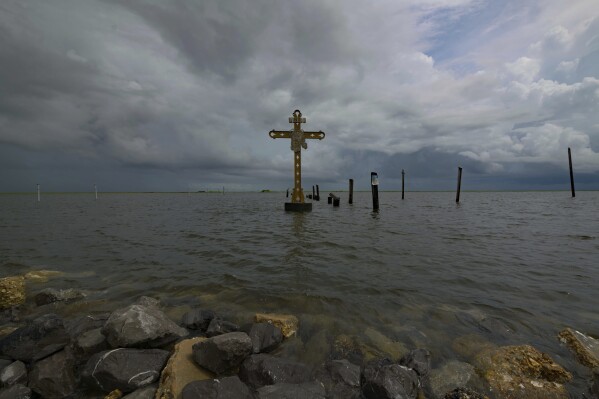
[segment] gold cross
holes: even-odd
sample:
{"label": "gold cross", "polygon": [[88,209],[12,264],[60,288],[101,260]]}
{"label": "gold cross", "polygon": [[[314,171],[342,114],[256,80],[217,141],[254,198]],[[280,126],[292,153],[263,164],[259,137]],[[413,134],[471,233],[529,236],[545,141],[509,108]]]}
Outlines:
{"label": "gold cross", "polygon": [[291,139],[291,149],[294,153],[294,189],[292,195],[292,203],[304,203],[304,197],[303,190],[301,186],[301,148],[307,149],[306,139],[316,139],[321,140],[325,138],[325,133],[321,131],[315,132],[306,132],[301,129],[301,124],[306,123],[306,119],[299,110],[295,110],[289,119],[289,123],[293,123],[293,129],[286,131],[280,131],[272,130],[269,132],[269,136],[274,139],[279,138],[287,138]]}

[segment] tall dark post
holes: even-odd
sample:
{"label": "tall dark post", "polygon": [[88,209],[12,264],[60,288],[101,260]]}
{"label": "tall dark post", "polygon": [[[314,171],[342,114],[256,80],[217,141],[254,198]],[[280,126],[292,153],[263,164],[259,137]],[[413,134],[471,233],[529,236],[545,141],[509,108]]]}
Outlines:
{"label": "tall dark post", "polygon": [[349,204],[353,204],[353,185],[354,181],[353,179],[349,179]]}
{"label": "tall dark post", "polygon": [[289,189],[287,189],[286,194],[287,199],[289,196]]}
{"label": "tall dark post", "polygon": [[458,179],[457,186],[456,199],[456,203],[459,203],[460,198],[461,184],[462,171],[462,167],[458,167]]}
{"label": "tall dark post", "polygon": [[371,172],[371,186],[372,194],[373,206],[373,210],[378,210],[379,208],[378,187],[379,183],[378,180],[378,176],[376,172]]}
{"label": "tall dark post", "polygon": [[319,189],[319,185],[316,185],[316,200],[318,201],[320,200]]}
{"label": "tall dark post", "polygon": [[402,201],[404,198],[404,186],[405,188],[404,182],[405,172],[402,168],[402,196]]}
{"label": "tall dark post", "polygon": [[315,187],[313,184],[312,189],[312,197],[310,198],[315,199],[316,194],[315,191]]}
{"label": "tall dark post", "polygon": [[568,149],[569,167],[570,175],[571,191],[573,199],[575,196],[575,190],[573,173],[572,160],[571,154],[571,150],[569,147]]}

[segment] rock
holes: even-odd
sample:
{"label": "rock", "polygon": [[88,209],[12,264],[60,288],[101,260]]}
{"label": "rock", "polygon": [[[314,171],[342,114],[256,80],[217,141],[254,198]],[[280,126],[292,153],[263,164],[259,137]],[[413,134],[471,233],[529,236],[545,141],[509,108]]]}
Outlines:
{"label": "rock", "polygon": [[21,276],[0,278],[0,310],[6,309],[25,303],[25,279]]}
{"label": "rock", "polygon": [[218,379],[212,379],[192,382],[186,385],[182,392],[181,399],[194,399],[198,398],[213,399],[253,399],[254,397],[248,387],[236,376],[231,376]]}
{"label": "rock", "polygon": [[599,367],[599,340],[590,337],[578,331],[568,328],[560,332],[558,336],[562,342],[566,343],[574,352],[579,362],[588,367],[593,368]]}
{"label": "rock", "polygon": [[447,392],[455,388],[459,388],[467,386],[471,381],[475,374],[475,370],[473,366],[467,363],[453,360],[446,363],[441,367],[437,369],[433,369],[430,373],[428,383],[433,394],[437,397],[442,397]]}
{"label": "rock", "polygon": [[64,273],[59,271],[45,270],[39,270],[35,271],[31,271],[25,274],[24,277],[27,280],[38,283],[43,283],[48,281],[50,277],[55,277],[63,275]]}
{"label": "rock", "polygon": [[110,346],[114,348],[127,347],[145,347],[154,348],[163,346],[176,340],[181,337],[188,335],[188,331],[178,326],[166,316],[163,312],[153,306],[131,305],[114,311],[110,316],[102,329],[102,333],[106,336],[107,341]]}
{"label": "rock", "polygon": [[481,371],[482,375],[496,393],[514,399],[539,399],[570,398],[563,384],[572,379],[572,375],[557,364],[546,354],[540,352],[531,346],[527,345],[520,346],[507,346],[483,351],[475,358],[475,367]]}
{"label": "rock", "polygon": [[258,399],[325,399],[325,390],[323,386],[317,382],[307,382],[298,384],[282,383],[274,385],[265,386],[258,389],[257,392]]}
{"label": "rock", "polygon": [[158,308],[160,305],[160,300],[158,299],[146,296],[142,296],[136,300],[135,304],[150,307],[154,307]]}
{"label": "rock", "polygon": [[1,359],[0,357],[0,372],[7,366],[8,366],[13,363],[13,360],[9,359]]}
{"label": "rock", "polygon": [[31,389],[21,384],[17,384],[7,388],[0,390],[0,399],[32,399],[32,393]]}
{"label": "rock", "polygon": [[4,387],[8,387],[16,384],[23,383],[27,383],[27,371],[24,363],[20,361],[16,361],[3,368],[0,374],[0,384]]}
{"label": "rock", "polygon": [[40,306],[56,302],[67,302],[76,300],[81,299],[85,297],[84,293],[78,290],[72,289],[67,289],[59,290],[52,288],[47,288],[35,295],[35,302],[37,306]]}
{"label": "rock", "polygon": [[330,374],[333,381],[338,383],[342,383],[349,386],[354,387],[359,387],[360,383],[360,367],[351,363],[347,360],[343,359],[344,360],[334,360],[330,362],[329,367]]}
{"label": "rock", "polygon": [[593,376],[594,380],[593,384],[591,388],[591,392],[598,398],[599,398],[599,369],[595,369],[593,372]]}
{"label": "rock", "polygon": [[88,384],[97,388],[105,392],[109,392],[118,389],[125,393],[131,392],[135,390],[151,384],[157,380],[169,357],[169,352],[157,349],[138,349],[120,348],[98,353],[94,355],[89,359],[84,368],[82,374],[82,380]]}
{"label": "rock", "polygon": [[234,332],[216,336],[197,343],[193,345],[193,353],[194,359],[198,365],[218,375],[230,372],[237,368],[252,351],[252,344],[251,340],[247,334],[242,332]]}
{"label": "rock", "polygon": [[215,312],[211,310],[193,309],[183,315],[182,320],[182,325],[188,329],[206,331],[210,323],[215,317]]}
{"label": "rock", "polygon": [[124,396],[123,399],[154,399],[157,391],[157,384],[153,384],[136,390],[129,394]]}
{"label": "rock", "polygon": [[119,389],[116,389],[114,390],[104,397],[104,399],[118,399],[122,398],[123,394]]}
{"label": "rock", "polygon": [[29,383],[29,387],[43,398],[52,399],[64,398],[70,395],[75,391],[76,385],[76,378],[74,372],[74,358],[66,349],[35,363],[30,374]]}
{"label": "rock", "polygon": [[20,328],[0,340],[0,353],[10,357],[27,363],[35,359],[40,359],[62,349],[69,342],[70,338],[66,332],[64,327],[63,320],[55,314],[48,314],[39,317],[34,320],[30,324]]}
{"label": "rock", "polygon": [[280,383],[298,383],[309,382],[311,378],[310,370],[304,365],[290,360],[278,358],[267,354],[255,354],[246,359],[240,367],[239,378],[253,388]]}
{"label": "rock", "polygon": [[376,359],[367,363],[361,373],[361,385],[362,393],[366,399],[414,399],[417,397],[419,384],[416,372],[404,366],[394,363],[387,359]]}
{"label": "rock", "polygon": [[212,337],[217,335],[221,335],[227,333],[239,331],[239,326],[233,323],[221,319],[213,318],[206,330],[206,337]]}
{"label": "rock", "polygon": [[64,322],[67,332],[73,341],[82,334],[93,329],[102,328],[108,319],[111,313],[101,313],[103,314],[81,316],[74,319],[67,320]]}
{"label": "rock", "polygon": [[86,359],[95,353],[108,349],[108,345],[105,337],[101,332],[102,328],[97,328],[83,333],[75,339],[72,346],[74,354],[77,359]]}
{"label": "rock", "polygon": [[16,326],[3,326],[1,327],[0,328],[0,339],[1,339],[15,331],[20,327]]}
{"label": "rock", "polygon": [[203,337],[195,337],[197,338],[187,339],[180,342],[175,345],[173,354],[170,357],[166,366],[161,373],[159,387],[155,396],[158,399],[170,399],[171,397],[178,398],[185,386],[191,382],[210,379],[214,378],[214,374],[198,366],[193,359],[193,353],[192,346],[207,339]]}
{"label": "rock", "polygon": [[331,357],[334,359],[348,359],[351,363],[358,364],[362,364],[364,359],[364,355],[353,337],[343,334],[341,334],[336,337],[332,345],[332,350]]}
{"label": "rock", "polygon": [[257,353],[268,352],[274,349],[282,342],[283,338],[282,332],[280,328],[270,323],[253,323],[247,332],[252,341],[253,353]]}
{"label": "rock", "polygon": [[476,334],[470,334],[468,335],[461,336],[453,340],[452,345],[452,350],[457,354],[461,356],[466,359],[473,359],[476,355],[484,350],[495,348],[493,344],[480,335]]}
{"label": "rock", "polygon": [[369,327],[363,332],[369,341],[380,353],[375,353],[374,356],[369,356],[369,350],[365,348],[361,349],[368,361],[370,358],[382,355],[389,357],[394,360],[399,360],[402,356],[408,352],[408,351],[404,344],[393,340],[376,330]]}
{"label": "rock", "polygon": [[257,313],[254,318],[254,322],[257,323],[267,322],[272,324],[280,328],[284,337],[284,338],[288,338],[295,334],[298,330],[299,326],[299,320],[294,315],[275,314]]}
{"label": "rock", "polygon": [[488,399],[487,397],[477,392],[467,388],[456,388],[450,392],[446,393],[443,398],[446,399]]}
{"label": "rock", "polygon": [[431,366],[431,354],[428,350],[424,349],[416,349],[411,351],[400,360],[400,364],[412,369],[422,378],[428,376]]}

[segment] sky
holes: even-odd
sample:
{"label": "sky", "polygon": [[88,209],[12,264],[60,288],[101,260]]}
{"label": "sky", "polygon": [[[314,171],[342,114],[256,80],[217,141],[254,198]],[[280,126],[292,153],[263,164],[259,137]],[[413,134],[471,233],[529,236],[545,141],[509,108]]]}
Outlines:
{"label": "sky", "polygon": [[96,183],[100,191],[193,191],[225,188],[229,191],[284,190],[293,185],[293,161],[289,140],[269,138],[270,129],[289,130],[288,117],[298,108],[308,120],[303,129],[326,132],[325,140],[310,140],[302,156],[303,189],[319,184],[321,190],[347,189],[349,177],[355,180],[357,189],[369,189],[370,171],[378,172],[381,190],[400,189],[403,168],[408,190],[455,190],[458,166],[463,167],[462,190],[569,190],[567,147],[571,148],[577,189],[599,189],[599,7],[596,0],[314,0],[294,1],[260,0],[1,0],[0,9],[0,192],[33,191],[38,182],[44,191],[91,191]]}

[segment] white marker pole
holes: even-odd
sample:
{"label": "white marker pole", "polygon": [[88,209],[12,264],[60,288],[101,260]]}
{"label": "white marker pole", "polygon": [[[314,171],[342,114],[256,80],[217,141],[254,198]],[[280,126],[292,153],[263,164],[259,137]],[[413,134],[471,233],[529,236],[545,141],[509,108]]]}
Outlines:
{"label": "white marker pole", "polygon": [[95,196],[95,200],[99,199],[98,198],[97,186],[98,185],[94,184]]}
{"label": "white marker pole", "polygon": [[41,185],[37,184],[37,199],[39,203],[40,201],[40,186]]}

